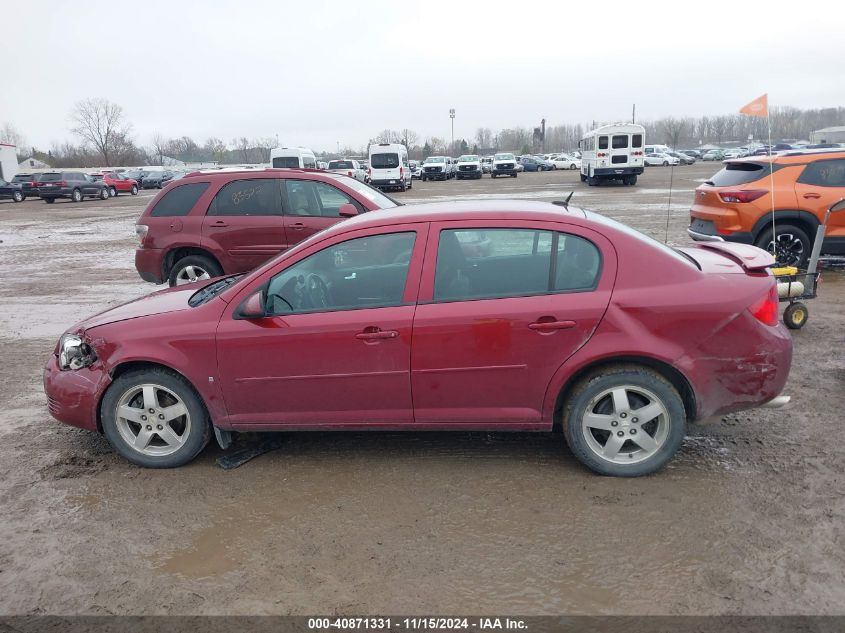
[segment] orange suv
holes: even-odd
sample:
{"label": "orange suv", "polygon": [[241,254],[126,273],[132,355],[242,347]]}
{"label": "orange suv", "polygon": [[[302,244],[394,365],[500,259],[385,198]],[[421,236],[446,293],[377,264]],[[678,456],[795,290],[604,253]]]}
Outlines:
{"label": "orange suv", "polygon": [[[792,151],[773,156],[758,156],[724,161],[724,167],[695,191],[688,234],[696,241],[724,240],[756,245],[774,254],[779,264],[803,267],[808,260],[816,233],[826,210],[834,203],[845,198],[845,149]],[[822,247],[822,255],[845,255],[845,214],[831,215]],[[774,241],[772,235],[772,190],[774,194],[775,222]],[[770,160],[773,172],[770,177]]]}

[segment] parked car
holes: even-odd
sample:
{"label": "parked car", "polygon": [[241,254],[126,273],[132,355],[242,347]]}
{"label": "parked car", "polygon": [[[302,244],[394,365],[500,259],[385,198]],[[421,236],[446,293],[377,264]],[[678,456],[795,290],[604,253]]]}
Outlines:
{"label": "parked car", "polygon": [[63,171],[61,172],[46,172],[39,175],[36,181],[39,197],[47,203],[54,203],[57,198],[67,198],[74,202],[80,202],[87,197],[105,199],[109,198],[108,187],[102,182],[96,181],[81,172],[71,171]]}
{"label": "parked car", "polygon": [[680,164],[687,165],[695,164],[696,160],[695,158],[682,152],[670,151],[665,153],[669,154],[668,155],[678,159]]}
{"label": "parked car", "polygon": [[494,154],[491,173],[491,177],[495,178],[498,176],[510,176],[516,178],[517,176],[517,166],[519,165],[514,154],[507,152]]}
{"label": "parked car", "polygon": [[350,205],[353,211],[362,212],[396,206],[396,202],[376,189],[347,176],[326,172],[254,170],[193,173],[168,186],[151,201],[139,219],[135,229],[140,243],[135,254],[135,266],[143,280],[159,284],[166,281],[173,286],[226,274],[234,274],[250,270],[277,254],[344,218],[344,205]]}
{"label": "parked car", "polygon": [[721,150],[708,150],[702,157],[702,161],[721,161],[725,159],[725,153]]}
{"label": "parked car", "polygon": [[145,174],[141,182],[141,187],[144,189],[156,188],[161,189],[173,176],[172,172],[168,171],[150,171]]}
{"label": "parked car", "polygon": [[643,161],[645,166],[674,166],[679,164],[681,161],[677,158],[664,153],[651,153],[646,155],[645,153]]}
{"label": "parked car", "polygon": [[10,199],[17,203],[25,200],[26,196],[23,191],[23,187],[21,183],[10,182],[0,179],[0,200],[5,199]]}
{"label": "parked car", "polygon": [[696,159],[700,159],[702,158],[702,154],[700,151],[696,150],[679,150],[681,154],[682,153],[692,157]]}
{"label": "parked car", "polygon": [[543,164],[533,157],[524,156],[520,158],[520,163],[526,172],[535,172],[544,170]]}
{"label": "parked car", "polygon": [[140,188],[143,178],[146,174],[150,173],[149,170],[135,169],[122,172],[122,175],[126,178],[135,180]]}
{"label": "parked car", "polygon": [[551,161],[556,169],[566,169],[575,170],[581,168],[581,160],[564,154],[560,154]]}
{"label": "parked car", "polygon": [[138,191],[138,184],[134,179],[128,178],[119,173],[113,172],[108,172],[101,174],[92,174],[91,176],[94,180],[103,182],[109,189],[109,193],[112,197],[116,196],[121,192],[133,195],[137,195]]}
{"label": "parked car", "polygon": [[486,156],[481,158],[482,170],[483,173],[491,173],[492,169],[493,160],[493,156]]}
{"label": "parked car", "polygon": [[742,149],[728,149],[723,152],[725,159],[738,158],[742,157],[743,153]]}
{"label": "parked car", "polygon": [[[364,214],[340,223],[276,257],[248,275],[233,276],[147,296],[83,320],[63,333],[42,371],[49,412],[61,422],[104,434],[115,451],[134,464],[154,468],[179,467],[196,458],[213,436],[226,447],[233,431],[350,430],[563,431],[559,437],[583,465],[603,475],[638,476],[655,472],[668,463],[681,445],[689,423],[770,403],[781,393],[791,368],[792,339],[778,319],[778,298],[770,254],[747,245],[716,243],[673,249],[617,222],[591,212],[544,203],[478,201],[405,206]],[[468,257],[460,244],[487,239],[492,243],[486,253]]]}
{"label": "parked car", "polygon": [[457,159],[456,168],[456,179],[480,179],[482,176],[482,167],[480,157],[477,155],[462,155]]}
{"label": "parked car", "polygon": [[347,159],[341,159],[329,161],[327,170],[331,172],[343,174],[365,183],[366,177],[366,172],[361,168],[360,164],[357,160]]}
{"label": "parked car", "polygon": [[421,175],[421,162],[416,160],[409,161],[409,166],[411,173],[412,179],[420,179]]}
{"label": "parked car", "polygon": [[424,182],[428,180],[447,180],[450,176],[448,157],[442,156],[432,156],[426,158],[422,166],[422,171],[421,180]]}
{"label": "parked car", "polygon": [[[774,254],[779,265],[804,267],[810,255],[817,230],[827,209],[845,196],[845,150],[832,150],[823,152],[792,151],[765,158],[749,157],[727,161],[722,169],[696,189],[690,215],[689,236],[698,241],[717,240],[753,244]],[[830,255],[845,255],[845,214],[839,213],[828,223],[821,252]],[[772,201],[773,194],[775,214],[773,232]],[[773,191],[770,164],[775,174]]]}
{"label": "parked car", "polygon": [[28,197],[38,197],[38,192],[36,184],[37,178],[37,174],[19,173],[12,178],[11,183],[16,184],[20,184],[22,189],[23,199],[24,200]]}

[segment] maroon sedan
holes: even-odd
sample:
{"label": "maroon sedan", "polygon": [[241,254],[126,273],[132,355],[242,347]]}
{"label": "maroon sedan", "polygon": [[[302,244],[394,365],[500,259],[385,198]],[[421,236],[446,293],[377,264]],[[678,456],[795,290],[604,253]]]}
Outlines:
{"label": "maroon sedan", "polygon": [[[82,321],[63,335],[45,369],[44,382],[51,413],[62,422],[104,433],[114,448],[131,462],[150,467],[175,467],[195,459],[214,433],[224,446],[231,431],[343,429],[544,431],[561,430],[577,459],[600,474],[639,476],[663,467],[681,445],[687,422],[762,405],[779,395],[790,371],[792,340],[778,321],[778,301],[770,254],[749,245],[703,242],[677,251],[596,213],[531,202],[469,202],[409,206],[360,215],[322,231],[250,273],[158,292]],[[486,248],[465,250],[461,244],[479,244]]]}

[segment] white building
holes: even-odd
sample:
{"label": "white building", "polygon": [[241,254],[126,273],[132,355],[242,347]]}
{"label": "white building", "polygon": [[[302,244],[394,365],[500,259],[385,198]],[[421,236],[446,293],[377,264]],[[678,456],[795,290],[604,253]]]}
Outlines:
{"label": "white building", "polygon": [[44,161],[31,157],[21,161],[18,165],[18,171],[24,171],[43,169],[49,169],[52,167]]}
{"label": "white building", "polygon": [[845,143],[845,126],[835,126],[821,129],[811,132],[810,137],[812,143]]}

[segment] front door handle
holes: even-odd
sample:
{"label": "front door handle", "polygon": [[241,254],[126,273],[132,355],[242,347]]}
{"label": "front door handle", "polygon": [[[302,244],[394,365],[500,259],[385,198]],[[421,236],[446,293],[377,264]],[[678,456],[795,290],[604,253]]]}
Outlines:
{"label": "front door handle", "polygon": [[818,199],[821,197],[820,194],[814,193],[807,193],[802,196],[806,199]]}
{"label": "front door handle", "polygon": [[298,230],[296,231],[304,230],[305,228],[305,224],[300,222],[298,222],[291,225],[290,225],[293,230]]}
{"label": "front door handle", "polygon": [[529,324],[528,327],[533,330],[541,333],[574,328],[577,325],[575,321],[567,320],[563,321],[553,320],[539,320]]}
{"label": "front door handle", "polygon": [[386,339],[391,339],[399,337],[399,332],[394,330],[382,330],[376,327],[368,327],[363,331],[356,334],[355,337],[360,340],[368,341],[372,341]]}
{"label": "front door handle", "polygon": [[210,226],[215,227],[227,227],[228,225],[229,224],[223,221],[219,220],[211,224]]}

